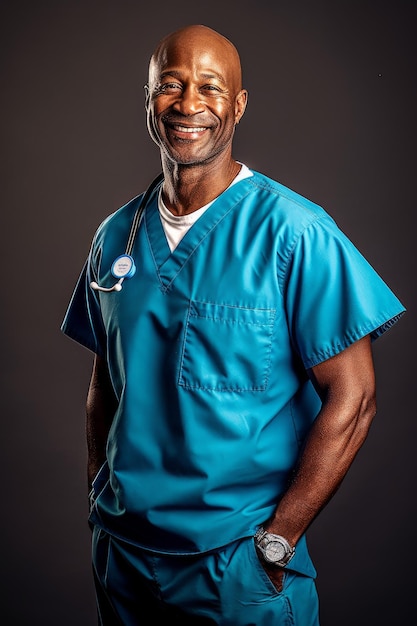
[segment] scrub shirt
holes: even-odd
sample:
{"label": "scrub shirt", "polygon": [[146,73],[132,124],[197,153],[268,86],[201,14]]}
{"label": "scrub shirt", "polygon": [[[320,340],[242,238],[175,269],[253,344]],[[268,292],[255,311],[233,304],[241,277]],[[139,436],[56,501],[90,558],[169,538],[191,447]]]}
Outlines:
{"label": "scrub shirt", "polygon": [[[108,438],[107,461],[94,482],[95,500],[90,520],[115,537],[144,548],[164,553],[186,554],[209,551],[254,534],[259,525],[273,515],[310,426],[322,406],[305,370],[327,359],[369,333],[374,340],[394,324],[406,309],[324,209],[256,171],[224,192],[194,224],[171,254],[161,223],[157,203],[158,190],[150,197],[132,252],[138,270],[119,292],[104,293],[91,290],[91,280],[107,287],[115,283],[109,268],[124,249],[139,198],[135,198],[103,221],[94,238],[91,250],[61,328],[70,337],[107,360],[118,406]],[[306,575],[315,575],[303,536],[289,567]]]}

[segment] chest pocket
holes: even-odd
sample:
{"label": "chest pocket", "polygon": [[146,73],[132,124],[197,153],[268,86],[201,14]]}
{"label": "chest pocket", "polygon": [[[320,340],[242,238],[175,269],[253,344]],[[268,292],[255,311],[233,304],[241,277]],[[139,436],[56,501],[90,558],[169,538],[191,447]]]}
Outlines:
{"label": "chest pocket", "polygon": [[272,336],[276,309],[263,309],[247,308],[203,302],[191,301],[189,308],[181,358],[178,384],[186,388],[221,391],[261,391],[267,389],[271,358]]}

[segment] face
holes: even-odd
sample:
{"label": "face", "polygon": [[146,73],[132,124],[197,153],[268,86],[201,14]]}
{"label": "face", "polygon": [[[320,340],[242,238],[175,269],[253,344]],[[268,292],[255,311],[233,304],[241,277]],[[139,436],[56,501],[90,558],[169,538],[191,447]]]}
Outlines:
{"label": "face", "polygon": [[152,138],[160,147],[162,156],[178,164],[187,165],[199,165],[210,162],[230,152],[235,126],[243,114],[246,104],[246,91],[241,89],[240,63],[236,52],[229,42],[213,31],[198,27],[168,38],[163,42],[151,60],[146,104],[148,129]]}

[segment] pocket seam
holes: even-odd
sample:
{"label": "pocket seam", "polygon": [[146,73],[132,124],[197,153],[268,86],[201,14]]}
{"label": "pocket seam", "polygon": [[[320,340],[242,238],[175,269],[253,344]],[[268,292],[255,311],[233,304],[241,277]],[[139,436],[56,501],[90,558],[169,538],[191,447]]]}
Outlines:
{"label": "pocket seam", "polygon": [[[270,308],[241,307],[236,305],[220,304],[208,301],[202,301],[192,300],[189,304],[185,326],[183,342],[180,359],[177,384],[185,389],[221,392],[262,391],[266,390],[268,386],[271,367],[272,337],[274,329],[274,322],[276,315],[276,309]],[[265,335],[265,339],[268,339],[268,343],[265,347],[264,358],[263,379],[260,384],[242,385],[237,385],[209,386],[196,383],[188,382],[184,376],[184,363],[187,353],[187,338],[189,337],[190,323],[190,318],[208,320],[217,323],[241,325],[245,327],[251,326],[264,327],[268,330]],[[225,311],[247,312],[248,317],[250,312],[254,315],[262,312],[265,318],[265,321],[235,319],[217,316],[208,314],[204,309],[205,305],[221,308]]]}

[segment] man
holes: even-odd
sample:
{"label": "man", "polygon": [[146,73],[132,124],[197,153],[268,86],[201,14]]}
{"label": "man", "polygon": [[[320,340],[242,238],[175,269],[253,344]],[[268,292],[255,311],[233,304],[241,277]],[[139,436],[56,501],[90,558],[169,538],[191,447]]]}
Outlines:
{"label": "man", "polygon": [[[91,490],[90,523],[93,529],[93,560],[100,625],[154,624],[158,618],[178,619],[181,624],[218,624],[224,626],[318,625],[318,606],[314,568],[306,547],[305,532],[338,488],[368,432],[375,410],[375,385],[371,343],[402,315],[404,307],[322,208],[235,160],[232,155],[233,134],[246,109],[247,93],[242,87],[239,55],[230,41],[207,27],[193,24],[163,38],[151,58],[145,98],[149,133],[160,149],[163,176],[147,194],[142,220],[134,218],[141,197],[134,198],[100,225],[62,327],[66,334],[96,353],[87,402],[88,476]],[[111,266],[118,283],[112,288]]]}

